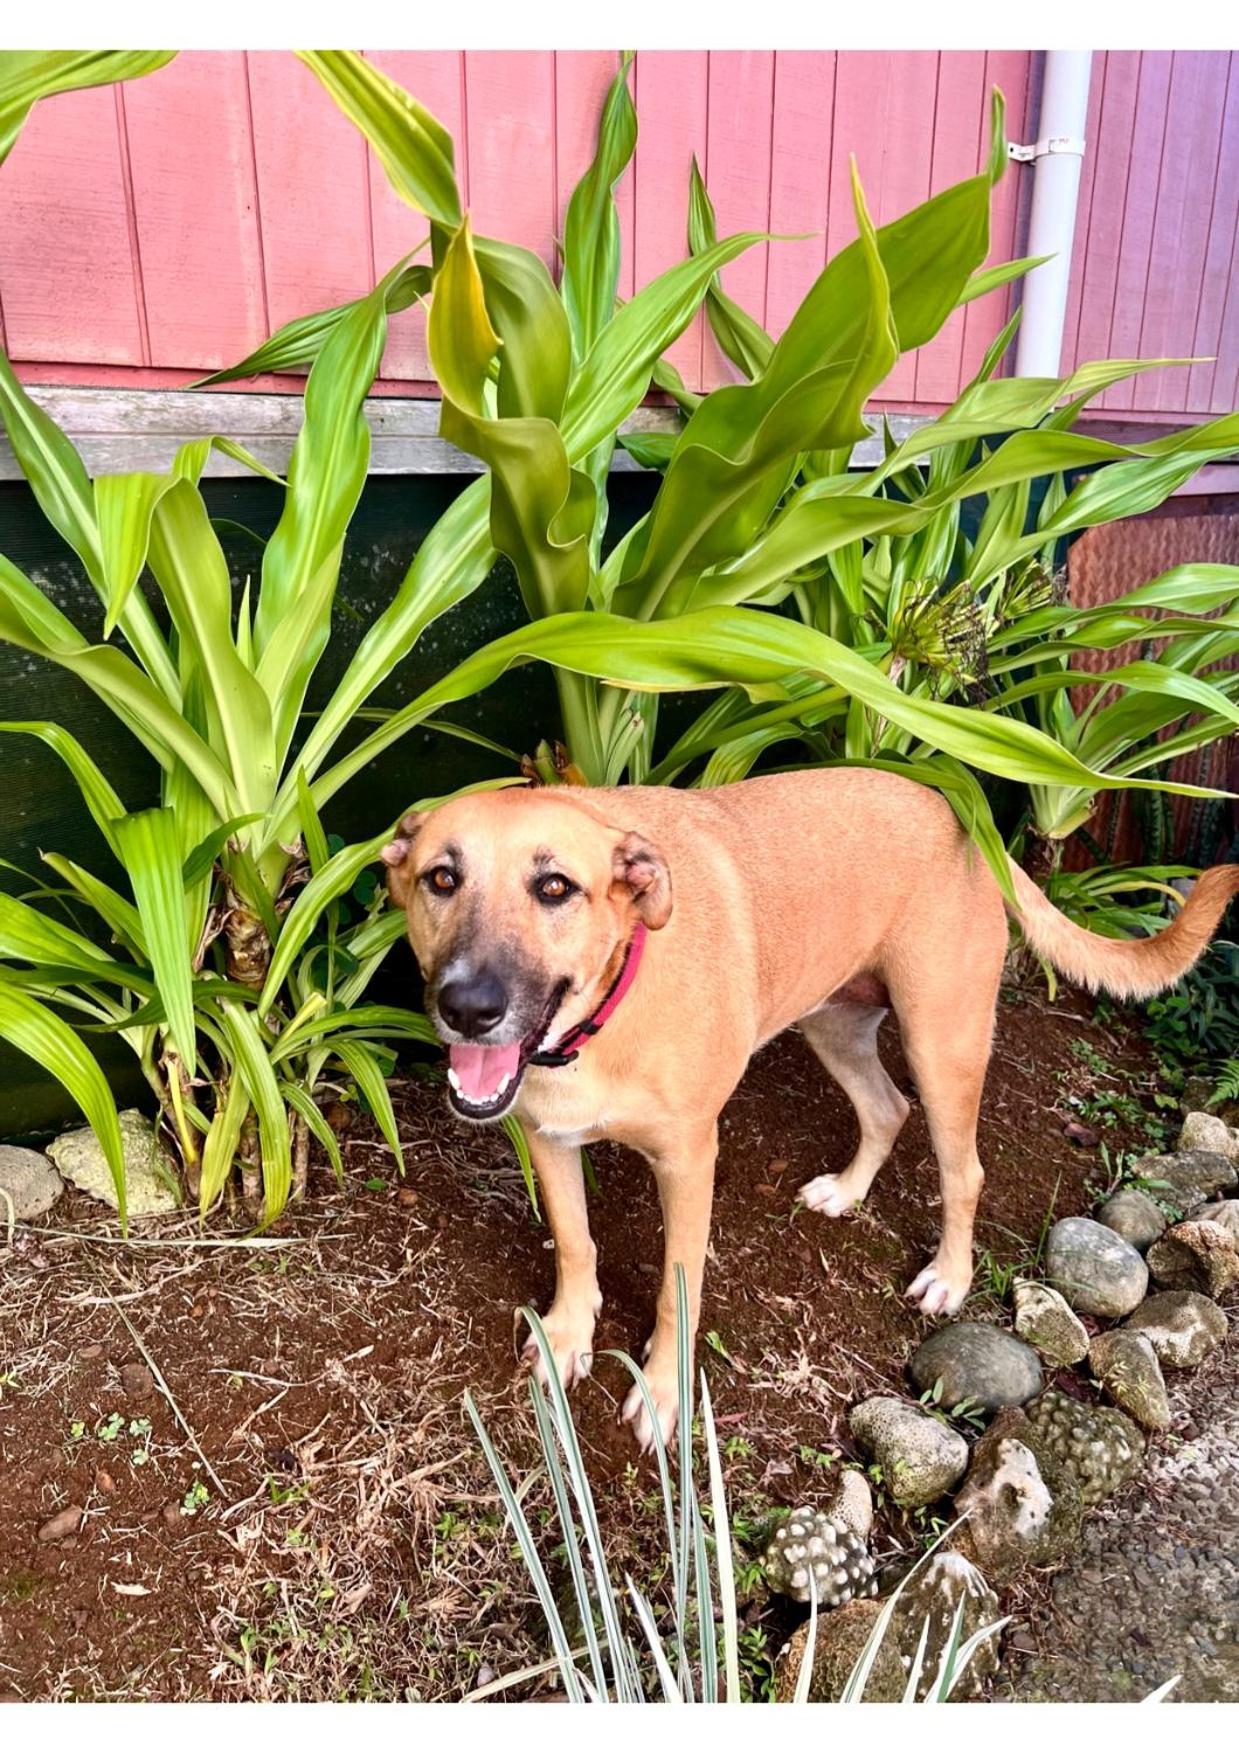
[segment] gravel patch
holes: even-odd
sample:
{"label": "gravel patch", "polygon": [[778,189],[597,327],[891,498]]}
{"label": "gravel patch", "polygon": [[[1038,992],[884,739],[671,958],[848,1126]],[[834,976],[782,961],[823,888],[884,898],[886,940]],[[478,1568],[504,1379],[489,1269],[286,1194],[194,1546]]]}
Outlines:
{"label": "gravel patch", "polygon": [[1084,1521],[1077,1558],[1054,1577],[1009,1645],[994,1698],[1009,1701],[1139,1701],[1174,1674],[1182,1675],[1173,1698],[1193,1702],[1239,1702],[1239,1345],[1232,1320],[1231,1339],[1193,1375],[1175,1377],[1171,1395],[1173,1432],[1158,1441],[1140,1475],[1120,1497]]}

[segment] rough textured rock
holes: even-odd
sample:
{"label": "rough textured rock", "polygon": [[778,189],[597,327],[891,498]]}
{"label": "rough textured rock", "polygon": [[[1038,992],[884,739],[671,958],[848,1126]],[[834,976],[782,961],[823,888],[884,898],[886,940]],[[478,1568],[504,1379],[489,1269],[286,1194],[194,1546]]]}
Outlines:
{"label": "rough textured rock", "polygon": [[987,1411],[1022,1404],[1040,1391],[1043,1382],[1040,1361],[1030,1346],[1006,1331],[989,1323],[960,1321],[939,1328],[923,1341],[908,1363],[909,1376],[920,1393],[931,1391],[941,1381],[940,1405],[947,1410],[965,1401],[974,1401]]}
{"label": "rough textured rock", "polygon": [[956,1499],[955,1510],[968,1518],[954,1544],[994,1582],[1004,1583],[1029,1566],[1057,1563],[1069,1550],[1078,1535],[1082,1511],[1080,1489],[1074,1474],[1056,1456],[1022,1411],[1011,1409],[1002,1412],[974,1446],[967,1479]]}
{"label": "rough textured rock", "polygon": [[[838,1702],[883,1608],[873,1600],[854,1600],[818,1619],[809,1701],[816,1703]],[[862,1694],[863,1702],[899,1703],[904,1693],[905,1675],[892,1630],[888,1628]],[[777,1702],[792,1702],[810,1629],[807,1621],[799,1627],[781,1654],[776,1675],[775,1694]]]}
{"label": "rough textured rock", "polygon": [[1085,1404],[1051,1387],[1029,1406],[1026,1415],[1045,1456],[1065,1468],[1075,1479],[1085,1508],[1096,1505],[1124,1485],[1138,1472],[1145,1452],[1145,1438],[1127,1414],[1113,1408]]}
{"label": "rough textured rock", "polygon": [[1205,1296],[1190,1290],[1171,1290],[1158,1293],[1147,1299],[1126,1322],[1126,1328],[1144,1333],[1163,1368],[1194,1369],[1225,1339],[1228,1328],[1227,1318],[1218,1305]]}
{"label": "rough textured rock", "polygon": [[46,1156],[39,1152],[10,1145],[0,1145],[0,1193],[7,1195],[7,1199],[0,1196],[0,1234],[11,1220],[18,1222],[28,1221],[43,1215],[53,1207],[63,1192],[63,1181]]}
{"label": "rough textured rock", "polygon": [[1083,1324],[1060,1293],[1049,1286],[1025,1280],[1017,1280],[1014,1289],[1014,1323],[1016,1332],[1036,1350],[1044,1361],[1054,1368],[1069,1367],[1083,1359],[1088,1353],[1089,1337]]}
{"label": "rough textured rock", "polygon": [[835,1608],[850,1600],[876,1593],[875,1568],[863,1538],[822,1512],[804,1508],[794,1510],[776,1530],[763,1558],[767,1583],[776,1592],[802,1602],[810,1602],[815,1582],[818,1604],[824,1608]]}
{"label": "rough textured rock", "polygon": [[1158,1431],[1168,1429],[1170,1422],[1170,1408],[1165,1384],[1156,1352],[1146,1334],[1120,1327],[1097,1336],[1089,1347],[1089,1364],[1095,1377],[1118,1406],[1146,1429]]}
{"label": "rough textured rock", "polygon": [[968,1446],[963,1436],[940,1420],[900,1399],[878,1396],[863,1401],[848,1415],[851,1431],[862,1448],[882,1469],[885,1485],[894,1501],[904,1507],[918,1507],[931,1503],[952,1489],[964,1475],[968,1461]]}
{"label": "rough textured rock", "polygon": [[1149,1268],[1158,1285],[1170,1289],[1194,1289],[1216,1299],[1239,1281],[1239,1243],[1229,1230],[1214,1222],[1191,1220],[1174,1226],[1150,1249]]}
{"label": "rough textured rock", "polygon": [[[1000,1617],[997,1598],[979,1569],[959,1552],[939,1550],[906,1581],[893,1612],[890,1630],[905,1677],[911,1670],[927,1618],[929,1629],[916,1697],[922,1701],[936,1684],[961,1598],[965,1602],[959,1643]],[[956,1701],[980,1695],[986,1679],[998,1670],[997,1636],[981,1643],[966,1669],[957,1672],[950,1696]]]}
{"label": "rough textured rock", "polygon": [[1218,1115],[1210,1112],[1197,1111],[1187,1113],[1183,1122],[1176,1148],[1178,1152],[1202,1151],[1220,1154],[1239,1164],[1239,1134]]}
{"label": "rough textured rock", "polygon": [[1109,1227],[1084,1217],[1069,1217],[1054,1224],[1048,1236],[1046,1250],[1046,1276],[1077,1312],[1114,1319],[1131,1313],[1147,1293],[1148,1269],[1139,1252]]}
{"label": "rough textured rock", "polygon": [[872,1526],[874,1513],[872,1492],[869,1482],[863,1473],[854,1468],[848,1468],[842,1473],[836,1490],[825,1506],[826,1514],[837,1524],[848,1529],[864,1541],[868,1539]]}
{"label": "rough textured rock", "polygon": [[1155,1195],[1183,1215],[1206,1200],[1239,1185],[1239,1169],[1229,1157],[1215,1151],[1189,1150],[1167,1155],[1152,1155],[1139,1158],[1131,1165],[1131,1175],[1150,1184]]}
{"label": "rough textured rock", "polygon": [[[126,1201],[130,1217],[175,1211],[180,1203],[174,1190],[175,1179],[149,1122],[137,1109],[129,1109],[119,1114],[126,1175]],[[88,1127],[64,1134],[46,1148],[63,1177],[113,1208],[119,1210],[117,1194],[106,1158],[93,1130]]]}
{"label": "rough textured rock", "polygon": [[1203,1205],[1190,1213],[1191,1220],[1216,1223],[1239,1242],[1239,1199],[1233,1198]]}
{"label": "rough textured rock", "polygon": [[1165,1231],[1169,1220],[1156,1203],[1147,1193],[1135,1188],[1123,1188],[1112,1195],[1097,1211],[1097,1221],[1113,1230],[1142,1254]]}

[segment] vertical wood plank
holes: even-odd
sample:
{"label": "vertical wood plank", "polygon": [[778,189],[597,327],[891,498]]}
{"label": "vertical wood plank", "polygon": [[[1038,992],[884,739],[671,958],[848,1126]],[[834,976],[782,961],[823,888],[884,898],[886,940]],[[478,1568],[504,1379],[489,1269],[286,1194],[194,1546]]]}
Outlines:
{"label": "vertical wood plank", "polygon": [[1141,54],[1136,51],[1110,51],[1106,54],[1097,124],[1088,148],[1093,160],[1092,188],[1086,229],[1082,241],[1077,228],[1079,275],[1078,307],[1072,349],[1064,348],[1064,365],[1072,367],[1114,355],[1111,331],[1123,245],[1124,218],[1141,70]]}
{"label": "vertical wood plank", "polygon": [[246,62],[241,51],[186,51],[154,77],[134,81],[124,92],[135,213],[152,364],[210,369],[234,362],[268,335]]}
{"label": "vertical wood plank", "polygon": [[[984,51],[944,51],[940,61],[929,193],[937,193],[978,173],[987,127],[986,58]],[[961,386],[966,310],[955,310],[934,339],[914,355],[914,395],[917,402],[951,403]]]}
{"label": "vertical wood plank", "polygon": [[498,236],[534,251],[553,267],[556,188],[555,147],[554,59],[552,51],[467,51],[465,55],[467,141],[471,213],[477,232]]}
{"label": "vertical wood plank", "polygon": [[4,306],[6,346],[13,357],[31,361],[79,361],[89,364],[142,365],[144,361],[116,97],[112,89],[100,88],[62,95],[37,105],[0,174],[0,296]]}
{"label": "vertical wood plank", "polygon": [[[1148,51],[1141,54],[1108,351],[1113,358],[1138,357],[1144,305],[1150,290],[1151,249],[1166,132],[1173,54],[1163,51]],[[1094,406],[1130,409],[1135,403],[1131,383],[1110,388]]]}
{"label": "vertical wood plank", "polygon": [[[690,166],[694,153],[705,170],[708,93],[708,60],[706,51],[640,51],[637,57],[637,91],[641,124],[635,162],[635,283],[638,290],[687,256],[687,215]],[[667,354],[690,388],[700,388],[702,318],[700,312]]]}
{"label": "vertical wood plank", "polygon": [[[555,98],[556,166],[555,239],[562,240],[568,204],[576,184],[588,168],[596,151],[598,129],[607,92],[618,70],[619,56],[609,51],[555,51]],[[633,286],[634,179],[631,164],[615,193],[621,240],[620,296],[630,298]]]}
{"label": "vertical wood plank", "polygon": [[296,316],[338,304],[367,292],[374,283],[374,263],[371,249],[367,151],[363,136],[336,107],[310,70],[290,54],[280,51],[250,51],[247,55],[268,317],[273,330]]}
{"label": "vertical wood plank", "polygon": [[[1221,128],[1217,177],[1214,190],[1199,298],[1190,353],[1208,360],[1189,372],[1186,405],[1191,412],[1203,412],[1222,405],[1214,400],[1215,382],[1229,370],[1233,379],[1234,355],[1239,346],[1239,309],[1235,309],[1229,328],[1225,322],[1227,294],[1239,270],[1239,55],[1229,56],[1225,108]],[[1225,357],[1228,342],[1231,358]],[[1227,399],[1225,409],[1234,405]]]}
{"label": "vertical wood plank", "polygon": [[[1151,249],[1151,270],[1140,343],[1142,357],[1183,357],[1191,354],[1202,291],[1202,280],[1218,175],[1230,56],[1212,52],[1190,51],[1176,53],[1172,80],[1167,144]],[[1135,405],[1147,409],[1182,411],[1187,407],[1188,370],[1179,366],[1146,375],[1135,387]]]}
{"label": "vertical wood plank", "polygon": [[[364,51],[365,57],[414,96],[450,133],[454,142],[456,179],[466,206],[469,196],[464,91],[464,51]],[[375,156],[368,152],[371,222],[375,270],[380,276],[428,236],[428,222],[395,194]],[[424,383],[432,379],[425,342],[425,311],[420,305],[390,317],[388,340],[382,367],[384,377]]]}
{"label": "vertical wood plank", "polygon": [[[1006,130],[1008,140],[1022,142],[1030,138],[1031,51],[987,51],[979,128],[978,168],[989,148],[990,92],[996,85],[1006,100]],[[966,306],[963,315],[963,339],[959,362],[959,390],[975,376],[989,346],[1005,324],[1020,294],[1018,286],[1000,289]],[[991,203],[991,246],[988,261],[992,264],[1011,260],[1021,252],[1021,229],[1028,193],[1028,171],[1012,162],[993,192]],[[999,368],[1000,374],[1011,370],[1013,354]]]}
{"label": "vertical wood plank", "polygon": [[[772,122],[774,107],[774,51],[711,51],[709,55],[706,172],[720,237],[742,230],[769,230],[770,221]],[[726,292],[760,323],[764,324],[768,245],[760,243],[724,268],[721,278]],[[707,323],[703,332],[702,381],[711,384],[737,380],[740,375],[717,346]]]}
{"label": "vertical wood plank", "polygon": [[766,326],[778,337],[824,266],[829,209],[836,66],[835,51],[778,51],[775,58],[774,118],[770,178],[770,230],[776,234],[815,233],[797,241],[776,241],[769,247],[766,292]]}
{"label": "vertical wood plank", "polygon": [[[856,236],[848,156],[855,155],[869,212],[877,225],[887,224],[924,200],[929,191],[940,56],[930,51],[846,51],[839,54],[835,106],[834,147],[832,158],[828,253],[833,256]],[[877,394],[883,402],[909,402],[915,393],[916,360],[912,355],[901,358]]]}

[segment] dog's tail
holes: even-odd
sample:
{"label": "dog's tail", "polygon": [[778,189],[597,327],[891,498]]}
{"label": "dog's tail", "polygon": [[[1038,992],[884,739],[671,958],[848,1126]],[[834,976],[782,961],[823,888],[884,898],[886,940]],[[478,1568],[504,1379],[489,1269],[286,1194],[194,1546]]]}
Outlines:
{"label": "dog's tail", "polygon": [[1024,871],[1011,861],[1011,872],[1018,903],[1012,910],[1033,950],[1075,983],[1125,999],[1145,999],[1176,983],[1196,962],[1208,946],[1214,930],[1230,899],[1239,891],[1239,865],[1218,865],[1205,870],[1194,884],[1188,898],[1171,923],[1154,936],[1142,939],[1111,939],[1091,932],[1073,923],[1051,903]]}

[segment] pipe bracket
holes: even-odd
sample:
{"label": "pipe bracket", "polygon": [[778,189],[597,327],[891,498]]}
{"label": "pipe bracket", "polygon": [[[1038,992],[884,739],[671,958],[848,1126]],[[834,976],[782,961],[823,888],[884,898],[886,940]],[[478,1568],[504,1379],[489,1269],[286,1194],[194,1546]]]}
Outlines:
{"label": "pipe bracket", "polygon": [[1041,139],[1034,144],[1020,144],[1009,141],[1007,149],[1009,157],[1016,162],[1031,163],[1042,157],[1054,154],[1084,156],[1086,143],[1082,137],[1060,135]]}

